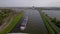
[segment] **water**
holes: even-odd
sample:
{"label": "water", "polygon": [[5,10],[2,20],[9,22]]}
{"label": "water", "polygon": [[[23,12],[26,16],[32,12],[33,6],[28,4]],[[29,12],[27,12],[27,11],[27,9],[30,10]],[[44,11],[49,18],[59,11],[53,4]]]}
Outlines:
{"label": "water", "polygon": [[[24,16],[28,16],[28,22],[26,27],[26,31],[25,29],[24,34],[25,32],[31,34],[48,34],[48,31],[47,30],[41,17],[39,11],[31,9],[24,9]],[[14,33],[16,32],[17,33],[21,32],[19,26],[20,28],[20,23],[22,22],[18,22],[18,23],[13,29],[11,32]]]}
{"label": "water", "polygon": [[48,34],[48,31],[47,30],[41,17],[39,11],[30,9],[24,10],[26,13],[24,14],[28,15],[28,19],[27,28],[27,32],[31,34]]}
{"label": "water", "polygon": [[60,10],[42,10],[42,12],[46,12],[44,13],[49,14],[47,15],[53,18],[55,17],[60,20]]}

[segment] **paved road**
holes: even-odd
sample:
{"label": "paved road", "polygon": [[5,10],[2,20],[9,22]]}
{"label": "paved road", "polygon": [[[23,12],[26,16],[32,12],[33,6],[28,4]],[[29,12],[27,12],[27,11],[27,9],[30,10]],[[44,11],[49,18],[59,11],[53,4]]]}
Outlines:
{"label": "paved road", "polygon": [[38,11],[36,10],[29,9],[25,10],[25,11],[29,18],[28,17],[27,29],[26,27],[27,30],[25,31],[31,34],[48,34],[48,32],[46,28],[40,15]]}

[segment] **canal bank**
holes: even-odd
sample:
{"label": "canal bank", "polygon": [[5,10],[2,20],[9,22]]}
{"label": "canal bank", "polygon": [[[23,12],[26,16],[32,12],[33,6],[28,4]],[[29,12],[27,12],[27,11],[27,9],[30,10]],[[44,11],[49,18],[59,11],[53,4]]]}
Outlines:
{"label": "canal bank", "polygon": [[44,24],[39,12],[36,10],[29,9],[24,11],[27,12],[28,16],[28,21],[26,31],[27,32],[30,34],[49,34]]}
{"label": "canal bank", "polygon": [[[25,9],[24,11],[24,15],[27,16],[28,16],[28,21],[26,26],[26,30],[22,32],[23,33],[36,34],[49,34],[47,30],[41,17],[39,11],[32,9]],[[21,33],[20,26],[21,22],[20,20],[15,27],[16,28],[12,28],[14,29],[10,32],[15,33]]]}

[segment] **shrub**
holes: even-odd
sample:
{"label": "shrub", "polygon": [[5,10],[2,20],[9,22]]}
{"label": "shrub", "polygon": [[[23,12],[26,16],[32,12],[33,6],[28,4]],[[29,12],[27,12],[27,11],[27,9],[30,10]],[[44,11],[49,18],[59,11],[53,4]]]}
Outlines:
{"label": "shrub", "polygon": [[52,21],[56,26],[60,27],[60,21],[56,19],[58,18],[55,17],[51,19],[51,23]]}
{"label": "shrub", "polygon": [[12,10],[8,9],[0,9],[1,10],[0,15],[0,24],[2,24],[4,18],[8,17],[10,12],[12,12]]}

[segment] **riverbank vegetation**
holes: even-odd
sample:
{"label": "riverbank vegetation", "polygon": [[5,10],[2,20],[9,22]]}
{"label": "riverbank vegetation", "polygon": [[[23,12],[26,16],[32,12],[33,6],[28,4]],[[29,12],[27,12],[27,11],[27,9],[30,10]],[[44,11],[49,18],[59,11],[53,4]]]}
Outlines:
{"label": "riverbank vegetation", "polygon": [[51,23],[52,21],[56,26],[60,28],[60,20],[59,20],[55,17],[51,19]]}
{"label": "riverbank vegetation", "polygon": [[[43,10],[38,9],[40,10],[37,9],[40,13],[45,25],[49,33],[50,34],[59,34],[60,32],[60,28],[58,28],[56,24],[58,24],[59,24],[60,22],[56,17],[52,18],[44,12],[41,11]],[[52,23],[52,21],[53,21],[53,22]],[[59,23],[58,23],[58,22],[59,22]]]}
{"label": "riverbank vegetation", "polygon": [[6,34],[12,30],[18,22],[19,21],[21,20],[24,14],[24,11],[23,10],[19,12],[14,14],[13,17],[12,22],[5,28],[0,32],[0,34]]}
{"label": "riverbank vegetation", "polygon": [[46,15],[51,21],[52,22],[58,27],[60,28],[60,20],[59,20],[55,17],[53,18],[49,17],[46,13]]}
{"label": "riverbank vegetation", "polygon": [[49,21],[46,17],[46,15],[42,12],[40,12],[42,18],[47,29],[49,33],[50,34],[55,34],[55,32],[49,23]]}
{"label": "riverbank vegetation", "polygon": [[12,10],[8,9],[0,9],[0,26],[4,23],[4,19],[8,17],[10,15],[11,15]]}

